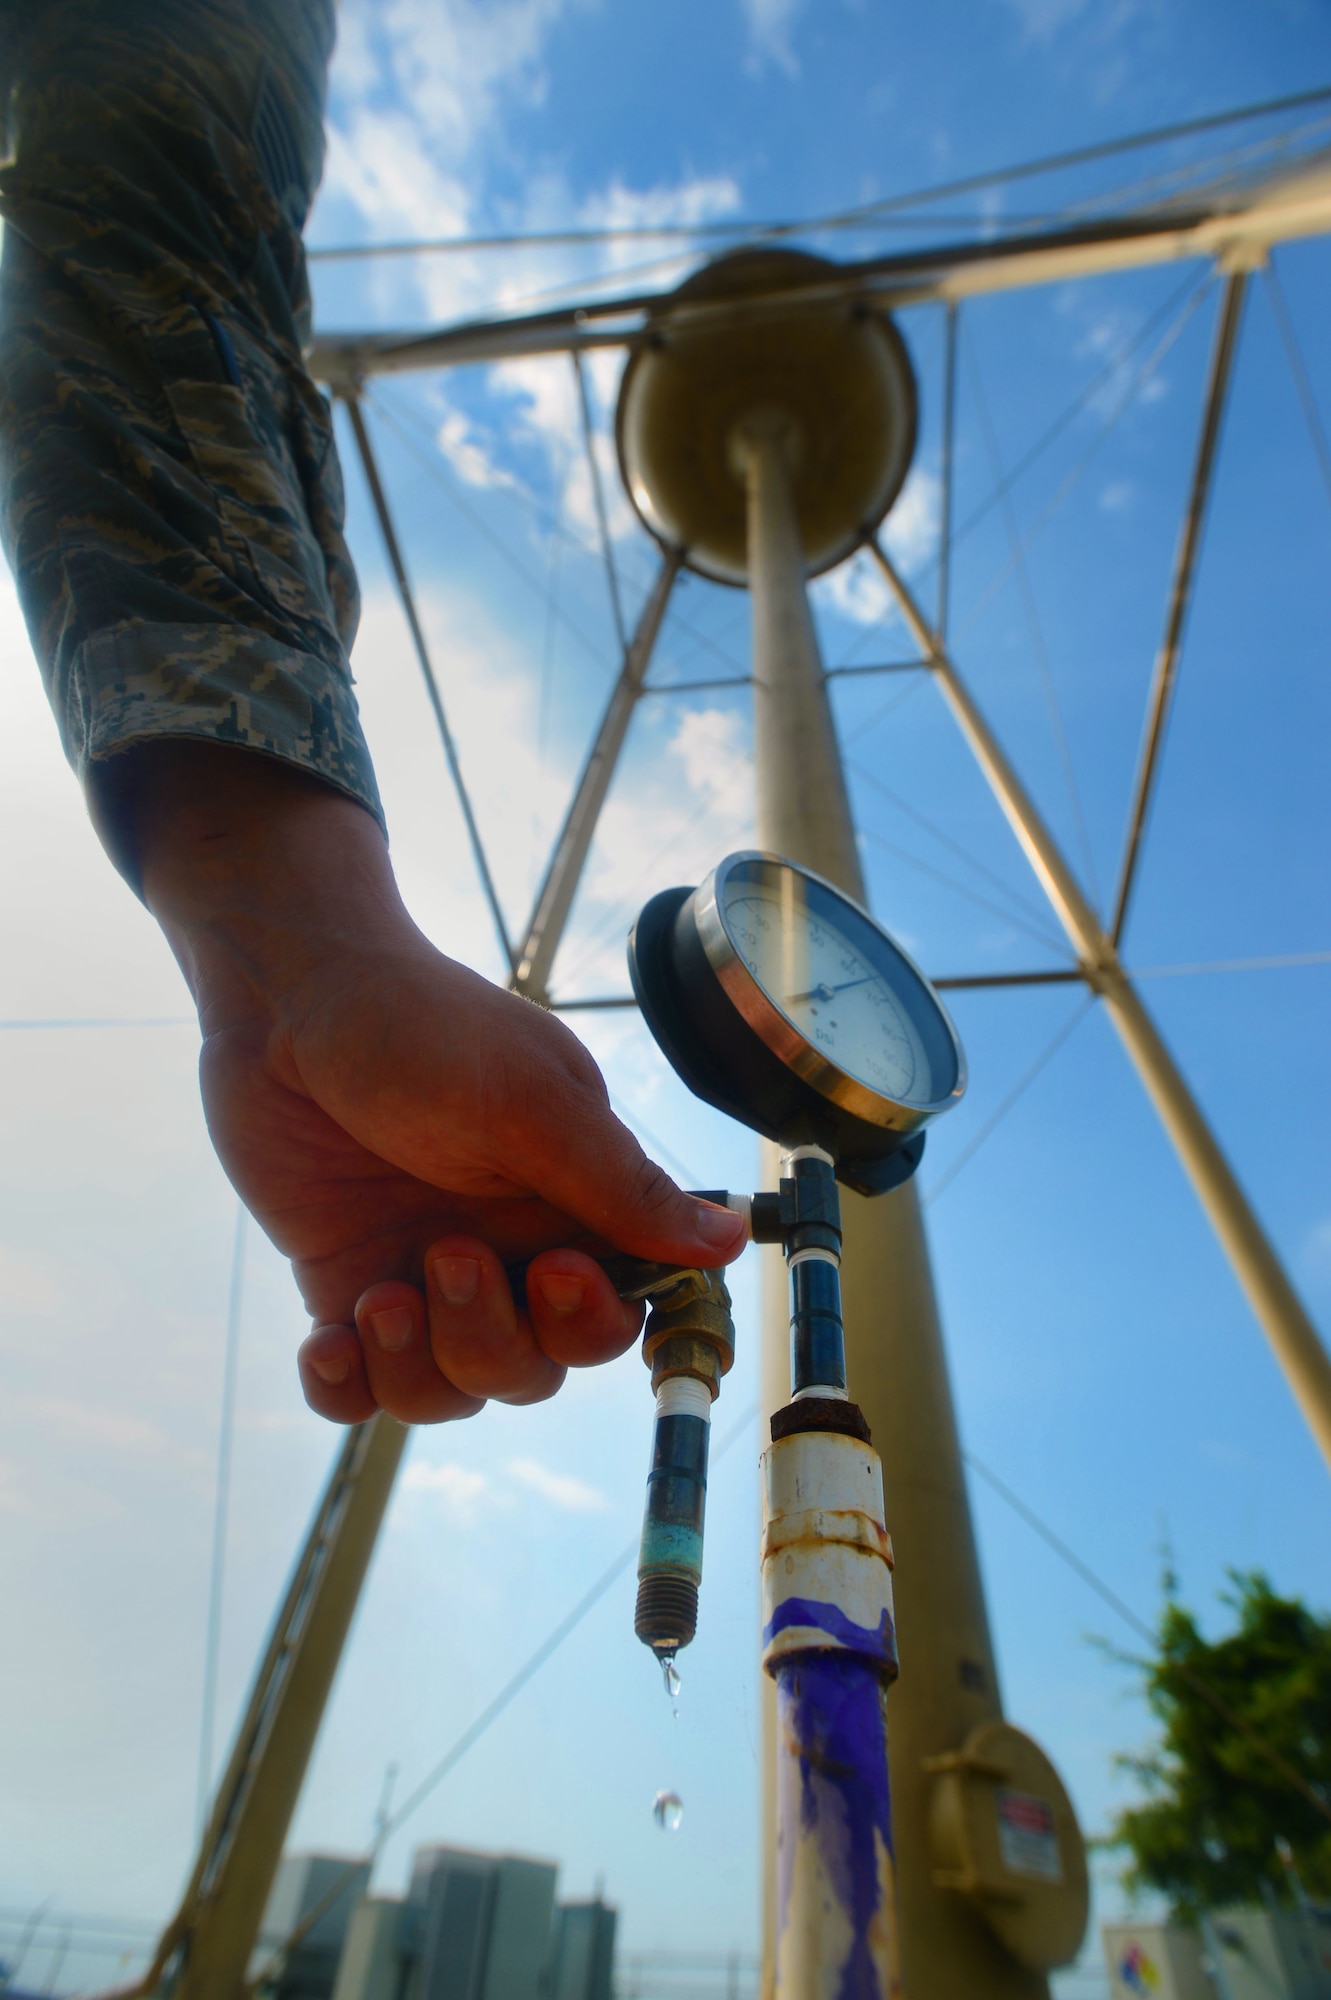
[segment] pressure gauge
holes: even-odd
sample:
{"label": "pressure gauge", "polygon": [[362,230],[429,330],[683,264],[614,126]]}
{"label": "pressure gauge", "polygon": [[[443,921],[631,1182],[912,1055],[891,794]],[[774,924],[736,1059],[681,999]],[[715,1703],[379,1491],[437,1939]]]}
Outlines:
{"label": "pressure gauge", "polygon": [[697,1096],[782,1144],[817,1143],[834,1155],[840,1180],[863,1193],[883,1192],[908,1177],[919,1160],[925,1123],[958,1101],[965,1088],[965,1057],[947,1012],[913,961],[858,903],[812,872],[772,854],[746,850],[723,860],[699,887],[667,890],[646,904],[629,939],[629,971],[644,1018],[670,1063]]}

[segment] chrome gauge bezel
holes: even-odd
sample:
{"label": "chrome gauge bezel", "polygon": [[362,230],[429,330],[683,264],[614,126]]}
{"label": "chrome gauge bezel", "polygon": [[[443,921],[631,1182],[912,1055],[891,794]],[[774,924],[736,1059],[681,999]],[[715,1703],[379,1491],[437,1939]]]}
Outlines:
{"label": "chrome gauge bezel", "polygon": [[[919,966],[860,903],[817,873],[766,850],[743,850],[725,857],[700,885],[691,898],[699,944],[728,999],[769,1051],[789,1070],[829,1103],[880,1129],[908,1135],[957,1102],[965,1092],[967,1077],[964,1051],[950,1015]],[[745,962],[728,930],[724,912],[725,887],[736,868],[757,862],[802,877],[855,914],[907,970],[944,1029],[955,1063],[955,1082],[943,1096],[929,1101],[887,1097],[839,1066],[805,1034],[768,993]]]}

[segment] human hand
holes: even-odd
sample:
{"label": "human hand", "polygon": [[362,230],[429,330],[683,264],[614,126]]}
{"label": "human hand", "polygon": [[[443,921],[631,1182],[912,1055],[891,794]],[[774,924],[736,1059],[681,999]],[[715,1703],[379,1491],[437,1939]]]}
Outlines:
{"label": "human hand", "polygon": [[[301,1378],[310,1406],[337,1422],[361,1421],[380,1407],[407,1422],[431,1422],[473,1413],[487,1397],[521,1404],[554,1394],[568,1367],[611,1359],[635,1338],[642,1309],[623,1305],[588,1250],[610,1246],[642,1257],[717,1267],[740,1252],[745,1231],[739,1218],[682,1194],[611,1112],[597,1066],[559,1020],[444,957],[417,931],[400,902],[380,830],[356,804],[275,761],[206,744],[145,745],[131,794],[144,892],[192,986],[204,1031],[200,1081],[210,1133],[228,1175],[271,1239],[287,1253],[315,1328],[301,1349]],[[530,1255],[526,1308],[515,1306],[502,1261]]]}

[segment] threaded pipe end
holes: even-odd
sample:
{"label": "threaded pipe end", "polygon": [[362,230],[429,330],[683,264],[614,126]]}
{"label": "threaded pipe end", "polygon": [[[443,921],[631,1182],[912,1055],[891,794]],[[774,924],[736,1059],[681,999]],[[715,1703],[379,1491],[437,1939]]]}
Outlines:
{"label": "threaded pipe end", "polygon": [[643,1643],[657,1653],[672,1653],[690,1643],[696,1632],[699,1587],[696,1580],[678,1575],[657,1573],[640,1577],[634,1621],[635,1633]]}

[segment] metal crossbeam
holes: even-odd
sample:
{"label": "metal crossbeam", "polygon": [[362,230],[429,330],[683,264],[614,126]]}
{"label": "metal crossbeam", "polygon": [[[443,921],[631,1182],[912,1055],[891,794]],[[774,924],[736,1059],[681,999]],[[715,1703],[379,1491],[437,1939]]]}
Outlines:
{"label": "metal crossbeam", "polygon": [[424,334],[350,333],[316,337],[309,365],[312,374],[347,395],[373,374],[627,345],[641,338],[649,322],[668,312],[672,325],[693,327],[785,316],[797,306],[855,297],[885,310],[931,301],[943,303],[1094,275],[1202,257],[1249,266],[1274,244],[1331,232],[1331,154],[1318,153],[1296,173],[1274,174],[1237,192],[1230,187],[1147,209],[1044,232],[1026,230],[977,243],[945,244],[844,265],[834,276],[726,301],[679,301],[652,291],[516,317],[478,320]]}
{"label": "metal crossbeam", "polygon": [[358,396],[353,394],[344,398],[388,555],[468,835],[478,873],[506,964],[512,973],[516,961],[466,785],[462,775],[456,745],[449,726],[390,511]]}
{"label": "metal crossbeam", "polygon": [[685,694],[695,692],[751,686],[753,682],[753,675],[745,674],[645,686],[640,690],[641,696]]}
{"label": "metal crossbeam", "polygon": [[1084,983],[1087,976],[1082,969],[1059,969],[968,975],[947,975],[931,977],[930,984],[937,990],[976,990],[990,988],[1009,988]]}
{"label": "metal crossbeam", "polygon": [[1223,412],[1230,383],[1240,321],[1248,280],[1247,272],[1231,274],[1225,285],[1213,346],[1194,471],[1179,536],[1163,634],[1155,664],[1110,934],[1116,948],[1120,945],[1140,857],[1141,843],[1158,776],[1160,755],[1175,688],[1184,627],[1194,583]]}
{"label": "metal crossbeam", "polygon": [[847,663],[825,668],[825,677],[829,679],[925,671],[929,670],[930,662],[926,659],[871,663]]}

